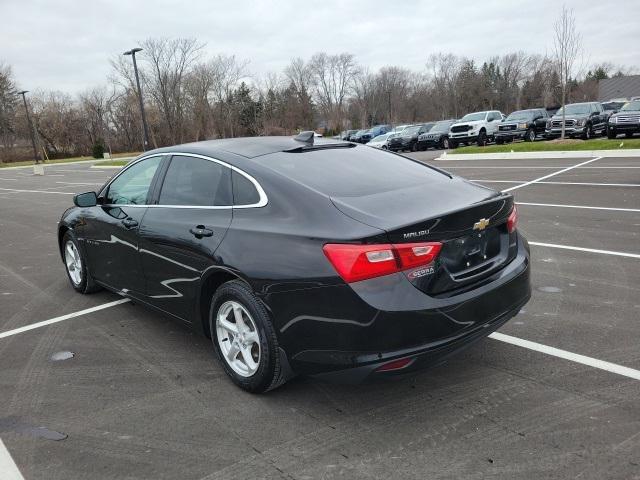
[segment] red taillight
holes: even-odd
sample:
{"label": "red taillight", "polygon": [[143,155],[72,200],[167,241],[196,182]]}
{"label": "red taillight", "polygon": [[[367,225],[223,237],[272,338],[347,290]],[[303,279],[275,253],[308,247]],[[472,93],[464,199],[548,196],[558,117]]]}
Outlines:
{"label": "red taillight", "polygon": [[404,368],[408,366],[413,362],[414,358],[402,358],[404,359],[395,360],[384,364],[375,370],[378,372],[385,372],[399,370]]}
{"label": "red taillight", "polygon": [[518,214],[517,209],[515,203],[511,212],[507,220],[507,228],[509,233],[511,233],[515,231],[517,227],[518,218]]}
{"label": "red taillight", "polygon": [[402,270],[415,267],[429,264],[436,258],[440,251],[442,244],[438,242],[431,242],[429,243],[421,243],[399,244],[393,245],[398,254],[402,268]]}
{"label": "red taillight", "polygon": [[350,244],[327,244],[322,248],[325,254],[340,276],[348,283],[354,282],[390,274],[418,266],[430,264],[437,256],[441,248],[441,243],[435,242],[427,243],[356,245]]}

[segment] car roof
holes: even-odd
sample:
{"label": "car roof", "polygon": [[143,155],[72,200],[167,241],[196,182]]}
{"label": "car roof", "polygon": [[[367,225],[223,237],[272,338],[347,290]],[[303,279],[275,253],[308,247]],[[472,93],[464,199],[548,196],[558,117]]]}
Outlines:
{"label": "car roof", "polygon": [[[215,156],[220,152],[233,154],[248,158],[253,158],[273,153],[285,151],[294,148],[299,147],[304,144],[296,140],[292,137],[286,136],[267,136],[263,137],[241,137],[215,140],[211,140],[189,143],[157,149],[152,151],[146,152],[144,156],[159,153],[185,153],[198,154],[208,156]],[[314,141],[314,145],[322,145],[340,143],[345,143],[347,142],[332,140],[324,140],[317,137]]]}

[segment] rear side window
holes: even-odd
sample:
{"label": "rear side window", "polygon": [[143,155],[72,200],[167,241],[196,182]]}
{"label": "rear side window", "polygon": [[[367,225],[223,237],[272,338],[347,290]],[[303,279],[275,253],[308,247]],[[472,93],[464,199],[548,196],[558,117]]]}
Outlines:
{"label": "rear side window", "polygon": [[230,206],[232,197],[231,192],[231,180],[230,171],[227,167],[211,161],[199,158],[183,156],[173,156],[165,176],[159,198],[159,205],[198,206]]}
{"label": "rear side window", "polygon": [[233,193],[234,205],[238,206],[258,204],[260,198],[259,194],[252,182],[243,175],[235,171],[232,172],[233,184]]}
{"label": "rear side window", "polygon": [[306,185],[326,195],[336,197],[363,196],[401,189],[413,186],[423,185],[428,189],[430,180],[437,177],[442,178],[442,174],[420,163],[398,155],[367,147],[355,147],[318,150],[299,153],[289,153],[283,152],[265,156],[260,159],[263,165],[293,180]]}

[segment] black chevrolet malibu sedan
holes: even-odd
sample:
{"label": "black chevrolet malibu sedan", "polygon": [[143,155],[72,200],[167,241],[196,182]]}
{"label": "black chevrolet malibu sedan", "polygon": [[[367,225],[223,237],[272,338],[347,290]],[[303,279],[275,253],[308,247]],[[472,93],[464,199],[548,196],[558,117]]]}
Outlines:
{"label": "black chevrolet malibu sedan", "polygon": [[212,339],[213,348],[230,378],[243,389],[259,393],[276,387],[298,373],[352,382],[410,372],[434,363],[500,327],[528,301],[530,292],[528,243],[516,230],[517,215],[512,196],[491,190],[403,156],[350,143],[313,142],[312,132],[295,138],[269,137],[207,141],[150,151],[130,163],[98,191],[77,195],[71,208],[62,215],[57,241],[72,287],[86,294],[102,287],[181,320]]}

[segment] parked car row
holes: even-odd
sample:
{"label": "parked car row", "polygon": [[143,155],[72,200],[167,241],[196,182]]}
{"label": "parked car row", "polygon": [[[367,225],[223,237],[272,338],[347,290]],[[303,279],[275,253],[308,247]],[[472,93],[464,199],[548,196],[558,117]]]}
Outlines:
{"label": "parked car row", "polygon": [[640,133],[640,99],[627,102],[620,98],[609,102],[586,102],[569,104],[552,114],[544,108],[537,108],[514,111],[508,117],[497,110],[493,110],[469,113],[458,120],[454,119],[408,125],[400,125],[394,128],[390,125],[377,125],[369,129],[343,131],[340,139],[366,144],[373,147],[395,151],[413,151],[431,148],[451,149],[463,144],[485,145],[490,142],[501,144],[518,140],[532,142],[538,139],[552,139],[561,137],[564,122],[565,137],[589,139],[601,135],[613,138],[620,134],[631,136],[635,133]]}

